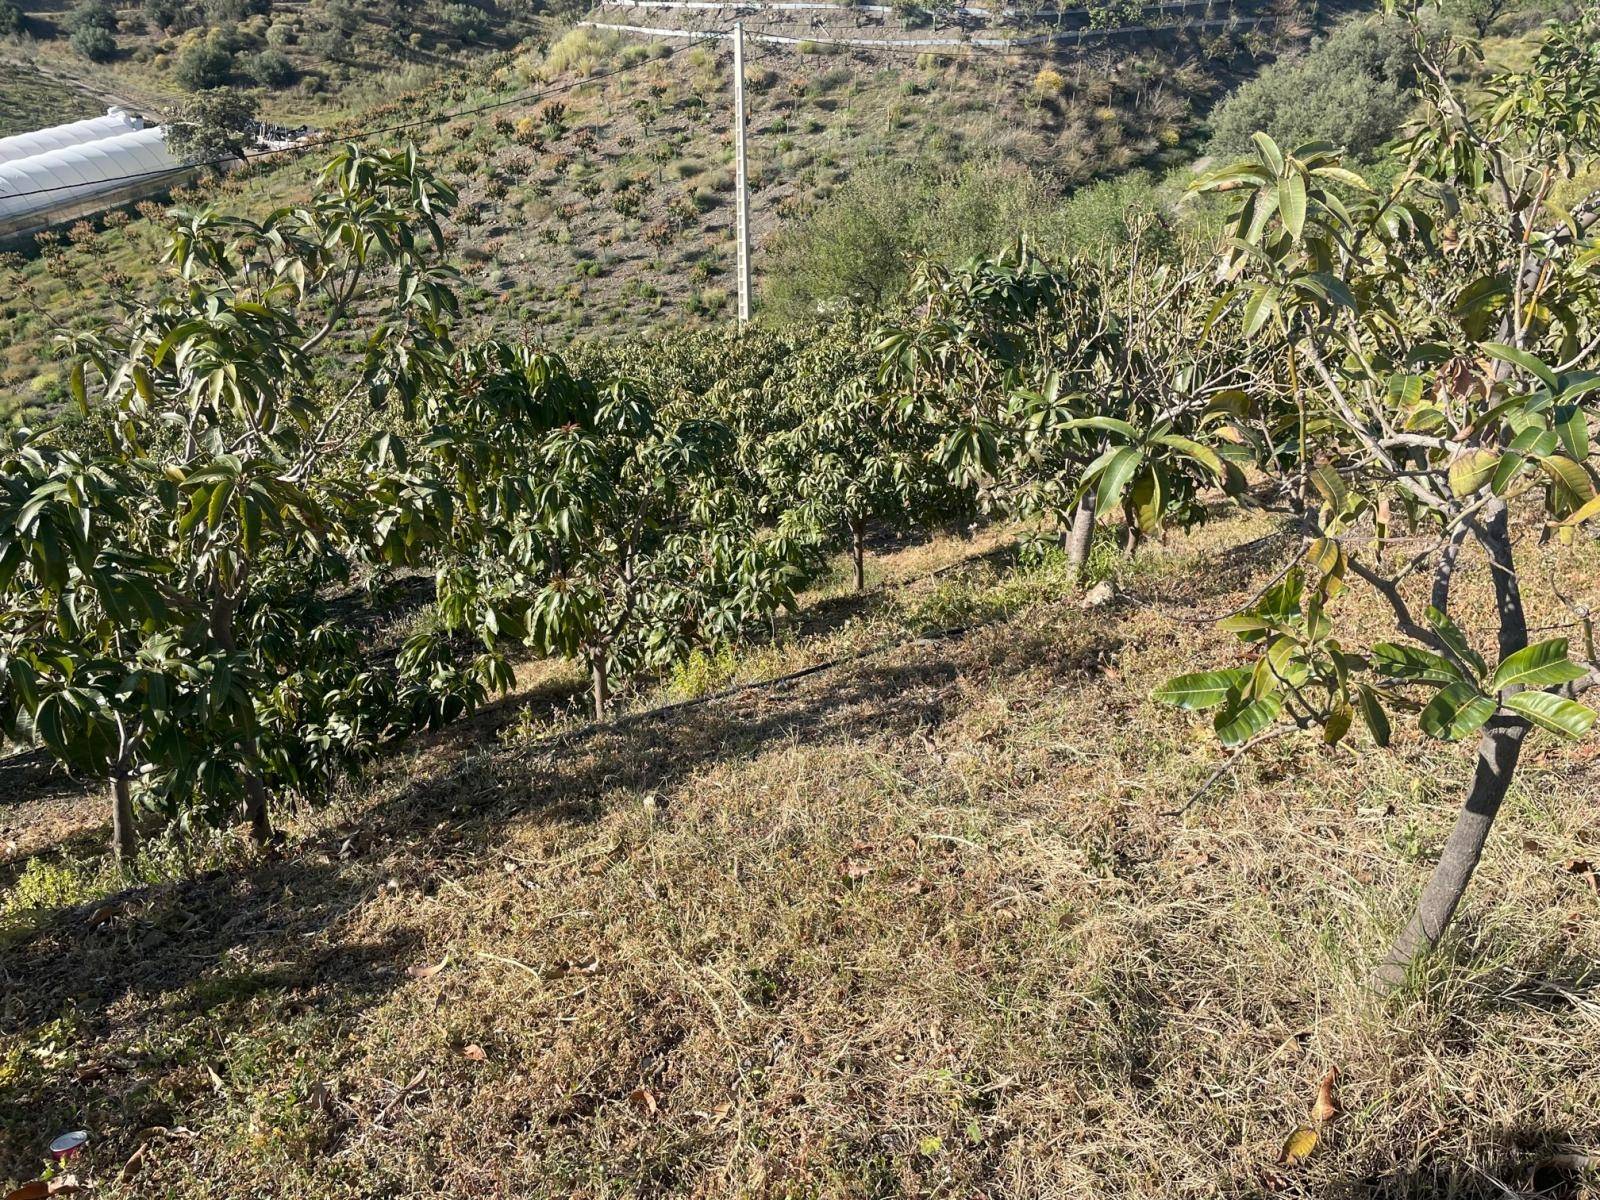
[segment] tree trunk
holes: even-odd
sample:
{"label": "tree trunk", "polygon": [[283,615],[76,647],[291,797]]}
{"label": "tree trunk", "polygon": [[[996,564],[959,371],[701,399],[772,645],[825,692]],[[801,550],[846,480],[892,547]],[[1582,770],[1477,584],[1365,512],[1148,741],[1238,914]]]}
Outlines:
{"label": "tree trunk", "polygon": [[138,837],[135,829],[130,780],[116,777],[112,782],[112,849],[118,863],[125,865],[132,862],[138,851]]}
{"label": "tree trunk", "polygon": [[[1490,719],[1481,736],[1473,785],[1414,912],[1373,975],[1374,986],[1387,993],[1402,984],[1416,958],[1431,951],[1452,920],[1480,859],[1485,843],[1515,773],[1528,726],[1527,721],[1503,711]],[[1498,648],[1500,660],[1527,646],[1527,628],[1509,535],[1507,507],[1501,500],[1486,508],[1481,524],[1475,531],[1490,560],[1499,619]]]}
{"label": "tree trunk", "polygon": [[[271,823],[268,796],[263,782],[259,774],[252,770],[245,775],[244,783],[245,791],[244,814],[250,825],[250,837],[252,844],[259,848],[267,846],[275,834]],[[253,754],[255,750],[255,740],[252,735],[246,748]]]}
{"label": "tree trunk", "polygon": [[849,522],[853,567],[854,590],[858,593],[864,591],[865,585],[864,558],[865,558],[864,531],[863,523],[858,518],[851,518]]}
{"label": "tree trunk", "polygon": [[1444,549],[1434,575],[1430,597],[1430,605],[1441,613],[1448,614],[1451,588],[1462,543],[1467,532],[1464,522],[1456,527]]}
{"label": "tree trunk", "polygon": [[610,698],[609,684],[606,667],[605,654],[601,652],[589,654],[592,679],[592,694],[595,720],[604,720],[608,710]]}
{"label": "tree trunk", "polygon": [[1070,572],[1074,583],[1081,583],[1092,547],[1097,514],[1095,493],[1089,489],[1079,500],[1073,515],[1066,542],[1066,550]]}

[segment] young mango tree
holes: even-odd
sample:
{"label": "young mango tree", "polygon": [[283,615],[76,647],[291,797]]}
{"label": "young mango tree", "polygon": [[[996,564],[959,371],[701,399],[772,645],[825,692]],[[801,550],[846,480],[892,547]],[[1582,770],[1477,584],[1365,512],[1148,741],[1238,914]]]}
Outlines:
{"label": "young mango tree", "polygon": [[[1599,514],[1592,447],[1593,397],[1600,392],[1600,302],[1594,234],[1600,193],[1564,195],[1600,154],[1600,42],[1593,17],[1551,33],[1526,69],[1492,76],[1473,100],[1459,94],[1454,69],[1473,60],[1472,44],[1424,37],[1412,8],[1424,117],[1405,144],[1395,184],[1381,192],[1324,145],[1287,151],[1257,134],[1254,158],[1222,169],[1196,185],[1243,195],[1224,263],[1246,337],[1268,346],[1267,361],[1286,355],[1299,384],[1286,398],[1276,378],[1264,376],[1254,394],[1264,423],[1296,428],[1301,458],[1287,465],[1315,491],[1300,510],[1300,550],[1272,587],[1226,622],[1255,654],[1249,664],[1174,678],[1157,695],[1185,709],[1210,710],[1220,742],[1239,751],[1294,727],[1317,728],[1329,744],[1346,740],[1358,715],[1379,747],[1390,743],[1393,712],[1415,712],[1426,737],[1477,740],[1476,766],[1461,809],[1416,907],[1374,973],[1378,986],[1393,989],[1439,939],[1457,911],[1530,736],[1581,737],[1594,725],[1595,712],[1578,698],[1600,681],[1592,628],[1581,609],[1582,646],[1560,637],[1531,640],[1516,525],[1524,523],[1563,538]],[[1399,637],[1363,647],[1337,625],[1335,600],[1356,582],[1377,591]],[[1494,599],[1489,611],[1458,613],[1452,588],[1461,556],[1476,548],[1487,565]],[[1479,648],[1468,628],[1492,626],[1493,646]]]}
{"label": "young mango tree", "polygon": [[[0,558],[6,613],[0,625],[1,707],[7,736],[40,743],[71,771],[111,782],[115,850],[133,852],[133,793],[172,814],[243,809],[257,844],[273,835],[267,795],[274,764],[295,761],[263,737],[300,738],[281,684],[302,672],[316,583],[348,559],[364,500],[349,489],[344,458],[369,409],[412,397],[446,367],[454,296],[437,219],[454,198],[408,151],[370,153],[350,146],[328,162],[312,200],[253,222],[208,210],[181,214],[166,257],[176,272],[168,292],[151,303],[133,303],[110,328],[70,340],[72,391],[91,418],[79,449],[65,431],[16,436],[9,456]],[[356,370],[319,372],[317,349],[350,329],[362,319]]]}
{"label": "young mango tree", "polygon": [[811,343],[786,356],[765,382],[754,402],[769,424],[759,444],[758,475],[779,525],[801,542],[815,543],[819,551],[842,542],[850,555],[855,591],[865,588],[866,538],[870,523],[902,531],[922,522],[939,519],[949,499],[943,473],[932,462],[937,430],[890,403],[871,383],[873,359],[866,341],[868,331],[859,317],[850,317],[820,332]]}
{"label": "young mango tree", "polygon": [[[393,554],[410,554],[412,545],[433,545],[440,554],[439,601],[447,627],[470,629],[493,655],[506,639],[519,640],[543,654],[578,659],[590,675],[594,716],[606,716],[617,679],[678,661],[696,647],[724,643],[794,600],[794,589],[805,578],[796,541],[762,524],[744,489],[731,482],[732,434],[717,421],[665,418],[641,388],[622,378],[599,385],[573,375],[559,356],[496,342],[463,355],[453,379],[424,400],[432,427],[416,446],[417,463],[392,481],[378,525]],[[368,448],[374,460],[411,453],[392,437]]]}

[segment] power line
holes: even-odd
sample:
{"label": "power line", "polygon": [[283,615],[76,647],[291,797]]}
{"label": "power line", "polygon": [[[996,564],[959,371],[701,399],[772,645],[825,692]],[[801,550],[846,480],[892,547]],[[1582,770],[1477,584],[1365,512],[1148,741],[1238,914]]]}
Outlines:
{"label": "power line", "polygon": [[[527,92],[467,108],[388,126],[360,130],[335,137],[331,136],[285,148],[248,151],[233,155],[187,163],[177,167],[109,177],[94,182],[98,184],[127,183],[144,180],[151,182],[206,167],[279,155],[297,154],[341,143],[391,134],[425,126],[436,125],[498,109],[532,102],[569,91],[663,61],[692,48],[696,42],[724,37],[723,31],[714,30],[684,35],[696,39],[686,45],[673,48],[660,58],[649,58],[548,88]],[[83,188],[84,183],[70,183],[0,194],[9,199]]]}

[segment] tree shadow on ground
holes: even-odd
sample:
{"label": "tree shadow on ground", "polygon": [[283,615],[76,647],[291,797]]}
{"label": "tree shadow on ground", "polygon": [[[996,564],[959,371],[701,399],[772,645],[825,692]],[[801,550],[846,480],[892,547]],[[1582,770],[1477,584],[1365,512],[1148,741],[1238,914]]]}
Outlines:
{"label": "tree shadow on ground", "polygon": [[[595,820],[613,789],[667,792],[709,764],[750,757],[791,742],[839,744],[903,738],[944,723],[958,703],[963,672],[1038,668],[1045,647],[1017,656],[1015,638],[988,643],[917,641],[838,671],[649,719],[588,728],[578,736],[524,747],[485,748],[481,741],[446,746],[396,793],[352,824],[301,843],[291,856],[158,887],[131,890],[103,902],[53,912],[0,943],[0,1038],[31,1045],[69,1017],[73,1052],[0,1100],[0,1175],[32,1169],[38,1145],[64,1127],[131,1130],[178,1120],[146,1086],[119,1086],[121,1067],[87,1085],[78,1077],[83,1068],[117,1056],[130,1031],[192,1014],[205,1016],[206,1038],[218,1046],[262,1021],[262,1003],[283,1014],[314,1006],[319,1016],[360,1011],[402,983],[423,952],[424,930],[402,924],[377,941],[349,942],[340,923],[393,888],[433,891],[464,854],[488,853],[514,821],[581,823]],[[1097,634],[1090,656],[1105,653]]]}
{"label": "tree shadow on ground", "polygon": [[1478,1143],[1470,1157],[1439,1155],[1440,1160],[1398,1170],[1382,1170],[1344,1180],[1322,1194],[1330,1200],[1555,1200],[1574,1200],[1593,1195],[1600,1158],[1574,1142],[1574,1134],[1533,1123],[1502,1125],[1491,1130]]}

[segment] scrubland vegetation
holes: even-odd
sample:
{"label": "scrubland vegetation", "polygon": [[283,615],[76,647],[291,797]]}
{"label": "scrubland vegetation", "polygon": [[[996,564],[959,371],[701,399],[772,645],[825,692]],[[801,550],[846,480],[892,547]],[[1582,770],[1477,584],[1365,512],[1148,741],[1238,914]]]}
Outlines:
{"label": "scrubland vegetation", "polygon": [[[107,1195],[1581,1196],[1597,1175],[1594,779],[1600,326],[1600,13],[1470,5],[1360,15],[1236,90],[1212,114],[1210,155],[1080,187],[987,153],[864,164],[801,201],[769,242],[757,324],[652,321],[557,345],[474,284],[468,253],[500,149],[476,125],[442,133],[468,149],[347,147],[208,193],[221,201],[44,246],[29,303],[132,255],[164,265],[67,323],[51,420],[11,431],[0,476],[0,728],[15,747],[0,880],[0,1169],[35,1196],[87,1185]],[[609,172],[599,141],[691,119],[685,105],[620,109],[621,74],[506,118],[497,139]],[[711,51],[626,48],[582,32],[508,71],[575,79],[628,56],[656,102],[687,65],[691,97],[723,82]],[[51,1164],[50,1138],[81,1127],[87,1149]],[[1027,136],[1080,141],[1062,108]],[[1037,71],[1025,105],[1065,94]],[[1315,140],[1336,110],[1349,144]]]}

